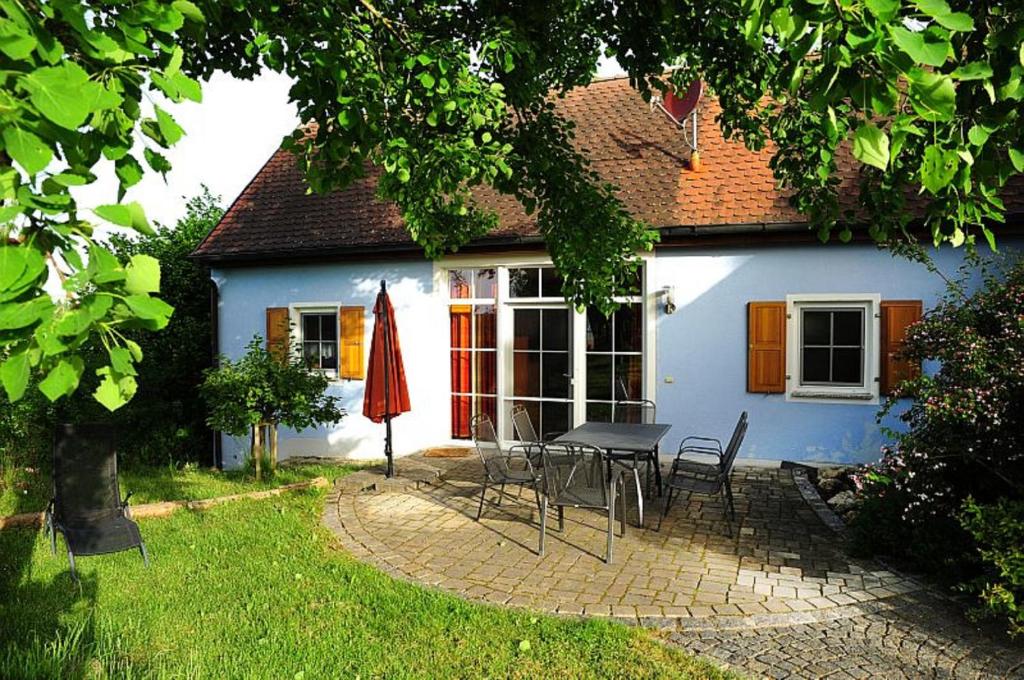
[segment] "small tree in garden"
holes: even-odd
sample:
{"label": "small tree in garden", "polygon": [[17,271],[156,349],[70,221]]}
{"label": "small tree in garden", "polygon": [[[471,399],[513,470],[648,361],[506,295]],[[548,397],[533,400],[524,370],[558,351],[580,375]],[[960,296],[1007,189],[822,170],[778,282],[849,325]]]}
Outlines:
{"label": "small tree in garden", "polygon": [[[246,354],[236,362],[220,356],[219,366],[205,371],[201,392],[209,410],[208,424],[215,429],[237,437],[251,433],[252,443],[250,453],[255,465],[256,479],[260,479],[264,446],[268,447],[271,469],[276,467],[277,458],[278,426],[283,425],[296,429],[337,422],[345,415],[336,397],[325,394],[329,381],[323,374],[308,370],[297,356],[283,362],[264,348],[262,339],[257,335],[248,343]],[[268,441],[264,441],[264,430]]]}
{"label": "small tree in garden", "polygon": [[[1011,630],[1024,630],[1024,591],[1024,327],[1024,260],[1015,260],[996,273],[981,267],[982,284],[974,294],[967,294],[968,276],[950,283],[946,297],[909,331],[903,355],[918,361],[936,362],[937,370],[903,383],[898,396],[913,397],[913,404],[899,416],[907,430],[890,432],[895,444],[863,478],[866,502],[853,530],[871,549],[882,549],[912,558],[917,565],[971,584],[967,587],[978,590],[990,609],[1011,617]],[[887,404],[886,412],[896,408],[896,397]]]}

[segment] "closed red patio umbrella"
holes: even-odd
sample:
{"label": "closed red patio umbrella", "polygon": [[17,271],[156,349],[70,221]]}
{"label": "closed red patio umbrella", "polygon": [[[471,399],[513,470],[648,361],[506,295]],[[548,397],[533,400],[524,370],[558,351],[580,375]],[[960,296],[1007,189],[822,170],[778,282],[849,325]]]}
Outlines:
{"label": "closed red patio umbrella", "polygon": [[393,309],[386,287],[386,282],[382,280],[374,308],[375,322],[370,352],[368,376],[364,396],[363,415],[375,423],[386,422],[385,454],[387,458],[387,477],[394,477],[391,418],[411,410]]}

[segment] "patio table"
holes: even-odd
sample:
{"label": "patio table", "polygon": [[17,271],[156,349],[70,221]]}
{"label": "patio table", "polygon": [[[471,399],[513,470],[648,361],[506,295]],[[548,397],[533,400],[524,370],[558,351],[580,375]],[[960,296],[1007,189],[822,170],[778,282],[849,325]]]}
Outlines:
{"label": "patio table", "polygon": [[[625,452],[632,454],[635,464],[643,456],[654,465],[656,486],[660,494],[661,488],[661,475],[658,460],[658,449],[660,441],[671,430],[671,425],[654,423],[627,423],[587,422],[558,437],[554,441],[571,441],[595,446],[606,451]],[[643,500],[642,495],[638,498],[639,516],[643,517]],[[611,456],[609,457],[609,477],[610,475]]]}

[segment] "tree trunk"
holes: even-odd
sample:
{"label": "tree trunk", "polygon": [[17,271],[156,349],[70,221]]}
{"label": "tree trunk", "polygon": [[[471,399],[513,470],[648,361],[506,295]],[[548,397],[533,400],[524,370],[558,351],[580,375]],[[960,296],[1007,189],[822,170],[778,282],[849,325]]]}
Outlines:
{"label": "tree trunk", "polygon": [[268,430],[270,442],[270,465],[272,471],[276,471],[278,460],[278,424],[275,420],[275,422],[268,423]]}
{"label": "tree trunk", "polygon": [[255,470],[255,475],[256,481],[261,481],[261,466],[264,449],[263,438],[263,424],[259,423],[253,426],[253,445],[251,454],[254,462]]}

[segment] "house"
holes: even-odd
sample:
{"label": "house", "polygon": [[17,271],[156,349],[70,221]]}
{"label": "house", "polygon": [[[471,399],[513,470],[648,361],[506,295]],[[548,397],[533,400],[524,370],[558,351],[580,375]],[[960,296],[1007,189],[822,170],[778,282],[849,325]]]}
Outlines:
{"label": "house", "polygon": [[[382,279],[390,284],[413,410],[393,421],[396,454],[465,440],[473,413],[490,412],[503,439],[514,439],[509,413],[512,404],[523,403],[542,432],[564,431],[588,419],[607,419],[616,398],[653,398],[658,420],[674,426],[662,451],[672,450],[684,435],[698,433],[727,438],[740,411],[749,411],[751,423],[742,458],[859,462],[877,459],[884,436],[875,418],[886,391],[912,368],[894,357],[905,328],[943,293],[944,281],[924,267],[892,256],[868,242],[819,244],[776,185],[768,166],[769,152],[754,153],[723,137],[715,121],[717,102],[705,100],[697,116],[703,170],[692,172],[682,131],[660,111],[650,109],[623,78],[611,78],[569,93],[558,105],[577,122],[577,140],[633,213],[661,231],[661,243],[645,257],[639,295],[626,299],[612,318],[568,307],[532,221],[512,199],[485,192],[482,197],[501,217],[496,232],[453,255],[431,263],[408,237],[395,207],[375,199],[373,175],[328,195],[309,195],[291,155],[279,150],[258,173],[193,255],[211,266],[217,296],[219,351],[237,357],[255,334],[299,346],[312,365],[329,374],[350,415],[337,426],[281,434],[282,456],[381,457],[384,429],[360,415],[374,299]],[[224,438],[223,461],[229,467],[243,461],[248,441]],[[949,275],[961,264],[962,253],[946,246],[934,253],[936,264]],[[843,166],[842,179],[852,197],[856,170],[852,161]],[[1024,213],[1023,194],[1006,200],[1015,217]],[[1006,234],[1002,247],[1016,242]]]}

